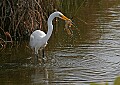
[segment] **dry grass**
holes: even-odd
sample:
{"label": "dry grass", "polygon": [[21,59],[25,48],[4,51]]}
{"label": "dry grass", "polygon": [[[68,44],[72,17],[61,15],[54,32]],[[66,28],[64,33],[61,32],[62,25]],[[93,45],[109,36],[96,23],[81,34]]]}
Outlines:
{"label": "dry grass", "polygon": [[47,24],[47,19],[50,13],[54,11],[56,10],[54,9],[58,9],[59,0],[0,0],[0,51],[5,48],[6,45],[9,41],[12,45],[14,40],[15,41],[28,40],[30,35],[34,30],[38,29],[42,30],[47,31],[47,27],[46,22]]}
{"label": "dry grass", "polygon": [[[23,38],[25,36],[29,36],[30,33],[36,29],[47,30],[45,29],[46,27],[46,21],[48,17],[49,13],[53,12],[53,10],[54,12],[56,8],[57,10],[57,6],[56,3],[60,0],[3,0],[1,1],[0,2],[0,28],[1,28],[0,30],[0,34],[4,33],[5,32],[9,32],[14,40],[17,40],[19,38]],[[6,35],[4,35],[0,35],[1,38],[2,37]]]}

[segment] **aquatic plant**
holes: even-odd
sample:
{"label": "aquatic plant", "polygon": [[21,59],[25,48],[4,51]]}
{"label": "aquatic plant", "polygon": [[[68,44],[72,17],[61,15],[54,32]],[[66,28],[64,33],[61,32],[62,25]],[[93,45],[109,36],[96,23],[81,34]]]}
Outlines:
{"label": "aquatic plant", "polygon": [[[120,85],[120,77],[117,77],[114,82],[113,85]],[[107,83],[99,83],[101,84],[94,83],[89,84],[92,85],[110,85]]]}

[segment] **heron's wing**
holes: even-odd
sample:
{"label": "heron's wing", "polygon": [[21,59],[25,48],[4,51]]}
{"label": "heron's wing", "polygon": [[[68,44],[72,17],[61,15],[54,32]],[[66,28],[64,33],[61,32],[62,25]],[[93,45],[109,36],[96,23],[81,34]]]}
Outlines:
{"label": "heron's wing", "polygon": [[36,44],[40,41],[41,41],[42,38],[46,36],[46,35],[43,31],[37,30],[33,32],[30,37],[30,44],[31,48],[34,48]]}
{"label": "heron's wing", "polygon": [[31,48],[34,48],[34,36],[32,35],[30,35],[30,40],[29,45],[30,43]]}
{"label": "heron's wing", "polygon": [[33,35],[34,37],[35,38],[39,38],[39,39],[44,37],[45,36],[47,35],[42,31],[40,30],[38,30],[34,31],[31,35]]}

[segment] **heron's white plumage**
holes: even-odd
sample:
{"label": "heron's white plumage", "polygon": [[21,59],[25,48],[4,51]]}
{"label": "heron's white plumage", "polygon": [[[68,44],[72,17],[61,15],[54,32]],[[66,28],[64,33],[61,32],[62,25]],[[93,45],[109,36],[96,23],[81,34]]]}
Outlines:
{"label": "heron's white plumage", "polygon": [[43,39],[46,35],[43,31],[39,30],[37,30],[33,32],[30,36],[30,45],[33,50],[35,48],[36,53],[38,53],[37,50],[39,50],[41,48],[45,47],[47,43],[47,41],[46,43],[44,39]]}

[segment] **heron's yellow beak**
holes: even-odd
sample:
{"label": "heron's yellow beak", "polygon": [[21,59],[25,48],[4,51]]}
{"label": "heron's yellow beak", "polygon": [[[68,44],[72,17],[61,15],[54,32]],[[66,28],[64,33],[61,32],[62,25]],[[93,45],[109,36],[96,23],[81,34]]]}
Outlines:
{"label": "heron's yellow beak", "polygon": [[63,15],[62,15],[59,17],[67,22],[69,22],[69,26],[73,25],[71,20],[65,16]]}
{"label": "heron's yellow beak", "polygon": [[62,15],[61,16],[60,18],[64,20],[71,20],[66,17],[67,16]]}

